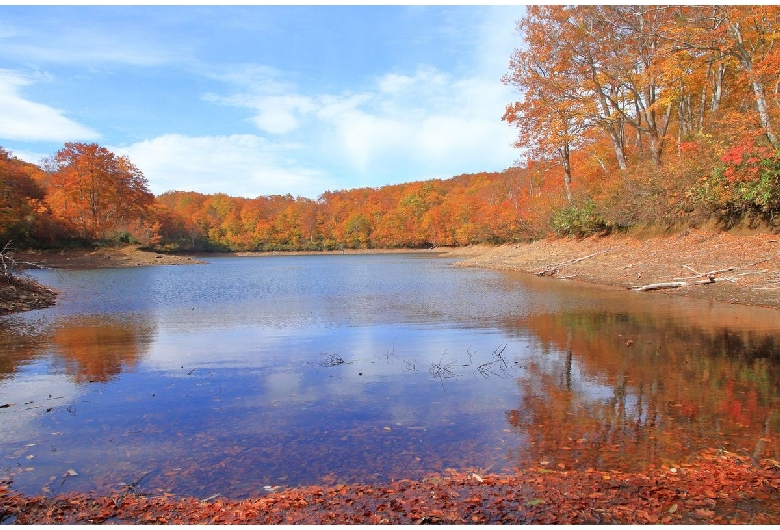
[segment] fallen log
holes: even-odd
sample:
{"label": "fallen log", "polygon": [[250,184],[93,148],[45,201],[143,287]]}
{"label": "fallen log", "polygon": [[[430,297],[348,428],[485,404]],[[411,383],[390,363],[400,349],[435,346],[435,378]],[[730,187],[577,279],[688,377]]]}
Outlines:
{"label": "fallen log", "polygon": [[684,287],[694,285],[701,285],[715,283],[716,279],[713,274],[704,280],[690,281],[675,281],[655,283],[641,286],[634,286],[628,287],[629,290],[642,291],[649,291]]}
{"label": "fallen log", "polygon": [[[655,283],[641,286],[631,286],[626,289],[638,291],[647,291],[677,288],[698,285],[703,285],[726,281],[734,283],[740,278],[747,275],[756,274],[764,274],[768,272],[766,269],[740,272],[729,276],[725,276],[716,278],[716,274],[720,274],[728,272],[734,272],[737,267],[728,267],[711,271],[706,273],[700,273],[686,264],[682,266],[697,274],[695,276],[686,277],[680,278],[673,278],[672,281]],[[773,258],[769,258],[753,264],[752,265],[766,261]],[[702,280],[690,281],[703,277],[707,278]]]}

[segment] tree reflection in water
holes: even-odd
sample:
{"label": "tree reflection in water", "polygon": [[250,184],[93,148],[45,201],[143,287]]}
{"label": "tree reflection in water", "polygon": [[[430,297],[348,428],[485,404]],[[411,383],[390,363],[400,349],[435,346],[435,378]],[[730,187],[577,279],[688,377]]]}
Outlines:
{"label": "tree reflection in water", "polygon": [[113,380],[124,371],[134,369],[147,353],[155,332],[154,324],[142,318],[119,318],[108,315],[80,316],[69,318],[67,325],[29,326],[11,326],[0,331],[0,380],[10,377],[22,367],[34,360],[53,354],[52,362],[55,368],[60,368],[75,383],[100,382],[105,383]]}
{"label": "tree reflection in water", "polygon": [[154,332],[154,326],[139,319],[121,320],[103,316],[86,316],[70,321],[68,326],[58,327],[51,336],[53,351],[64,365],[64,370],[76,383],[95,382],[106,383],[116,378],[121,372],[134,369],[148,352],[150,342]]}
{"label": "tree reflection in water", "polygon": [[520,466],[547,465],[560,467],[640,469],[653,466],[672,465],[701,448],[722,448],[758,458],[780,458],[780,392],[780,373],[775,369],[777,358],[776,337],[753,330],[686,326],[648,316],[593,312],[538,315],[524,321],[522,326],[533,331],[544,354],[528,365],[528,374],[519,378],[520,404],[505,415],[512,428],[528,435],[528,446],[520,448],[515,456]]}

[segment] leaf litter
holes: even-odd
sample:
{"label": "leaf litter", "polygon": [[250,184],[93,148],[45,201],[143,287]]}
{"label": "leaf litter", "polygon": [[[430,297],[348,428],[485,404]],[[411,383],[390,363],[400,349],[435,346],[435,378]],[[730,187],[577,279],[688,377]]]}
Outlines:
{"label": "leaf litter", "polygon": [[167,492],[97,495],[73,493],[52,498],[24,496],[13,491],[9,482],[0,483],[0,523],[33,524],[63,524],[92,523],[117,524],[557,524],[780,524],[780,462],[773,460],[756,460],[720,450],[709,450],[702,453],[674,473],[667,467],[652,468],[641,472],[621,472],[613,470],[554,470],[542,468],[519,470],[510,475],[480,475],[452,470],[420,480],[401,479],[382,485],[354,484],[332,484],[285,489],[257,497],[239,500],[224,499],[217,494],[203,500],[192,497],[178,497]]}

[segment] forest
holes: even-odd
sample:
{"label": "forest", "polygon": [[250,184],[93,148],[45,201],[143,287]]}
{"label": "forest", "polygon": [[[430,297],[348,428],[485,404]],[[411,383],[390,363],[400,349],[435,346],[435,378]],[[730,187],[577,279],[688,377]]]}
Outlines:
{"label": "forest", "polygon": [[780,6],[528,6],[526,16],[517,22],[518,44],[500,81],[517,89],[517,101],[509,102],[501,119],[517,131],[518,162],[501,172],[456,175],[448,179],[416,181],[373,188],[327,191],[315,199],[278,195],[249,198],[174,190],[154,197],[142,172],[128,159],[96,144],[70,143],[37,165],[25,162],[0,147],[0,240],[28,247],[88,246],[133,243],[163,251],[250,251],[415,248],[523,241],[555,234],[580,236],[650,226],[668,229],[714,222],[725,229],[741,223],[776,228],[780,211],[780,159],[778,133],[780,114]]}

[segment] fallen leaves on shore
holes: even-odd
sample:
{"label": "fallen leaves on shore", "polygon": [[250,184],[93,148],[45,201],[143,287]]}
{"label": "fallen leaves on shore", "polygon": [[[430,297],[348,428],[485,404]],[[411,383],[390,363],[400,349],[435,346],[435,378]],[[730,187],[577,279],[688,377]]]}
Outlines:
{"label": "fallen leaves on shore", "polygon": [[158,523],[175,524],[456,524],[468,523],[551,524],[708,524],[713,523],[780,524],[780,464],[773,461],[754,462],[750,459],[719,451],[709,451],[700,455],[694,463],[676,470],[656,469],[638,473],[623,473],[615,471],[552,471],[548,469],[528,469],[509,476],[479,476],[451,471],[447,477],[432,477],[421,481],[401,480],[385,485],[337,485],[301,487],[246,500],[228,500],[217,497],[206,502],[191,498],[178,498],[166,492],[154,496],[127,492],[103,496],[72,494],[51,499],[18,495],[6,485],[0,485],[0,522],[23,524],[64,524],[87,523],[140,524]]}

